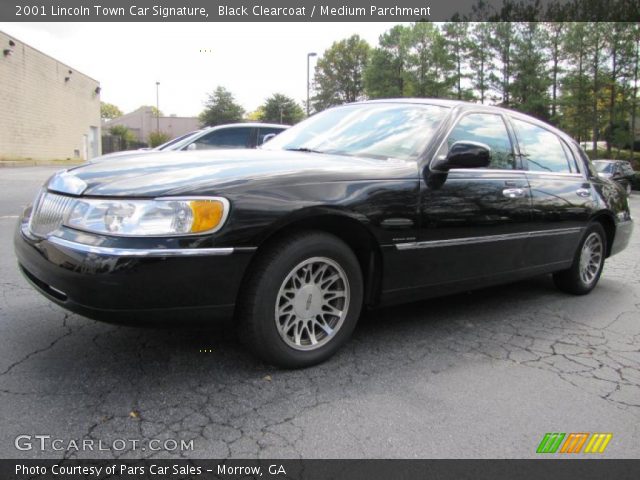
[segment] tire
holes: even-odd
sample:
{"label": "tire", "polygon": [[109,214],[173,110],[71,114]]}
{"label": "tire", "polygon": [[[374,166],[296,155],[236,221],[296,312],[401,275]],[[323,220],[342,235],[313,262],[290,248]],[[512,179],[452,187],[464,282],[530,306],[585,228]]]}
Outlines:
{"label": "tire", "polygon": [[269,246],[261,253],[243,285],[238,311],[239,337],[251,352],[266,362],[284,368],[301,368],[321,363],[330,357],[348,340],[359,318],[363,299],[363,282],[359,262],[350,248],[339,238],[323,232],[297,232]]}
{"label": "tire", "polygon": [[601,275],[604,265],[607,248],[607,241],[604,229],[600,223],[592,223],[587,229],[577,249],[572,266],[566,270],[554,273],[553,277],[555,285],[561,290],[576,295],[584,295],[589,293],[597,284]]}

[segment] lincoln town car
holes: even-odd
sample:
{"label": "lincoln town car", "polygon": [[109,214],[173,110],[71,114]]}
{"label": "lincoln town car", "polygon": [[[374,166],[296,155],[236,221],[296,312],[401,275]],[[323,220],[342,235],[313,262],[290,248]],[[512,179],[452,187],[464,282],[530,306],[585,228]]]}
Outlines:
{"label": "lincoln town car", "polygon": [[62,307],[90,318],[134,325],[170,318],[183,322],[195,317],[231,319],[248,350],[265,361],[286,368],[306,367],[326,360],[348,341],[363,308],[372,308],[515,281],[531,276],[551,274],[557,287],[568,294],[585,295],[597,285],[607,258],[625,249],[633,229],[627,195],[621,186],[599,176],[580,146],[569,136],[544,122],[511,110],[454,101],[418,99],[368,101],[327,109],[284,131],[257,150],[213,150],[143,154],[119,161],[84,165],[54,174],[43,186],[19,220],[14,244],[21,271],[39,292]]}

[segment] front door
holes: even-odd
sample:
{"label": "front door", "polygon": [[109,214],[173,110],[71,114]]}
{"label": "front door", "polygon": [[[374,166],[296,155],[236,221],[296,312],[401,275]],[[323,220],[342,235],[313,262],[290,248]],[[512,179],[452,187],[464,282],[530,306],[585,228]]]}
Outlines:
{"label": "front door", "polygon": [[420,191],[420,220],[419,239],[412,247],[416,254],[415,273],[424,287],[441,284],[454,286],[468,282],[497,279],[507,273],[527,267],[523,254],[530,225],[530,191],[526,176],[517,163],[513,139],[502,114],[479,112],[463,114],[436,154],[439,158],[446,155],[450,146],[457,141],[471,141],[484,143],[491,148],[491,162],[488,168],[450,170],[445,178],[422,181]]}

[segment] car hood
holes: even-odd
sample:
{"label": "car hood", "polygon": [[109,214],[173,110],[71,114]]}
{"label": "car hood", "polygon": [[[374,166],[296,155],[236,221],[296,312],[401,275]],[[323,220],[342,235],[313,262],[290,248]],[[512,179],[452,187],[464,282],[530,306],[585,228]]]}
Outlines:
{"label": "car hood", "polygon": [[415,161],[382,160],[304,152],[258,150],[210,150],[199,152],[154,152],[121,159],[116,162],[89,164],[71,169],[54,177],[49,184],[49,189],[65,193],[99,196],[149,197],[162,195],[209,194],[241,185],[267,183],[271,186],[342,181],[373,180],[411,178],[416,179],[418,174]]}
{"label": "car hood", "polygon": [[151,152],[148,150],[141,150],[134,150],[120,151],[107,154],[96,157],[89,160],[89,163],[100,163],[104,161],[115,160],[117,159],[119,161],[129,157],[137,156],[143,154],[147,154]]}

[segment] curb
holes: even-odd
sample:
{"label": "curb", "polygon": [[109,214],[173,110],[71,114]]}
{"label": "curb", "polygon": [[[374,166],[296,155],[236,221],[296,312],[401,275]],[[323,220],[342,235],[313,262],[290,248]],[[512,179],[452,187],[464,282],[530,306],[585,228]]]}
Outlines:
{"label": "curb", "polygon": [[86,162],[68,161],[50,161],[42,160],[44,161],[34,160],[22,160],[12,161],[10,160],[6,161],[0,160],[0,168],[19,168],[23,167],[44,166],[56,166],[62,168],[82,165]]}

